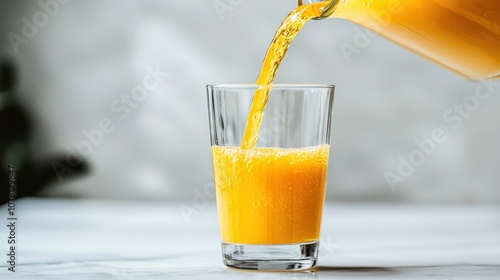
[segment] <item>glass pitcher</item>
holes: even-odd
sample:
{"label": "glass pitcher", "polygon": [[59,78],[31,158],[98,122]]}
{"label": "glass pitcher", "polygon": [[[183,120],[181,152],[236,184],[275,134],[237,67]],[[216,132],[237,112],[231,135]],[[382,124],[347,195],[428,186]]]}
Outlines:
{"label": "glass pitcher", "polygon": [[[500,79],[500,0],[327,0],[331,2],[323,9],[321,18],[343,18],[356,23],[456,73],[469,79],[477,80]],[[321,1],[315,0],[299,0],[299,5]]]}

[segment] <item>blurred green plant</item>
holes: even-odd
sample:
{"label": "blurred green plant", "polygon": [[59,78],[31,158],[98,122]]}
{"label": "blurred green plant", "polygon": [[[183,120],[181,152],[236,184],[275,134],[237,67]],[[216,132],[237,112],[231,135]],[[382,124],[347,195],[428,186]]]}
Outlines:
{"label": "blurred green plant", "polygon": [[[2,164],[0,172],[0,204],[5,204],[8,200],[8,167],[13,166],[16,170],[16,194],[17,198],[28,196],[35,196],[41,192],[48,184],[58,179],[50,164],[55,161],[64,161],[64,156],[58,155],[48,159],[40,160],[35,160],[30,151],[30,146],[32,138],[33,123],[29,114],[16,99],[16,89],[17,79],[15,65],[6,59],[0,63],[0,163]],[[83,162],[73,170],[71,176],[81,175],[88,171],[87,165]]]}

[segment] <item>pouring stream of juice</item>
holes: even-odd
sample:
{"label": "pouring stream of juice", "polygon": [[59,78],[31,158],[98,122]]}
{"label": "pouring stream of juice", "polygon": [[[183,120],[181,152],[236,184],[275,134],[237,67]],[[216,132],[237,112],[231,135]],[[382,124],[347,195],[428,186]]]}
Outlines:
{"label": "pouring stream of juice", "polygon": [[[499,0],[484,0],[478,1],[460,0],[331,0],[300,6],[289,14],[277,31],[264,59],[256,84],[261,85],[260,89],[255,92],[242,142],[241,149],[253,149],[256,145],[259,130],[270,88],[265,86],[272,83],[280,63],[284,56],[292,40],[305,23],[312,18],[334,17],[347,19],[375,32],[388,39],[468,79],[477,80],[500,79],[500,9]],[[316,0],[302,0],[311,2]]]}
{"label": "pouring stream of juice", "polygon": [[259,75],[255,84],[262,86],[255,92],[248,118],[241,146],[242,149],[251,149],[255,147],[257,142],[259,130],[270,90],[266,85],[270,85],[273,81],[279,66],[287,51],[293,39],[306,22],[321,15],[323,9],[327,6],[327,2],[312,4],[300,6],[289,14],[278,29],[266,54]]}

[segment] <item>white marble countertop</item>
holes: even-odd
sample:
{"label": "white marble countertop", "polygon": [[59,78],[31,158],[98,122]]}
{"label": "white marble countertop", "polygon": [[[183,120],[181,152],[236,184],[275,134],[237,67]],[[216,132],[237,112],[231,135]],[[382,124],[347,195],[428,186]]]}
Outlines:
{"label": "white marble countertop", "polygon": [[130,202],[79,200],[25,199],[18,202],[16,207],[17,227],[16,237],[17,245],[15,273],[8,271],[7,256],[7,206],[0,207],[0,279],[118,279],[310,279],[433,279],[452,280],[475,279],[500,279],[500,206],[424,206],[357,204],[328,204],[325,208],[318,270],[314,273],[285,273],[253,272],[228,269],[222,263],[220,251],[216,210],[213,204],[199,208],[188,219],[184,219],[176,202]]}

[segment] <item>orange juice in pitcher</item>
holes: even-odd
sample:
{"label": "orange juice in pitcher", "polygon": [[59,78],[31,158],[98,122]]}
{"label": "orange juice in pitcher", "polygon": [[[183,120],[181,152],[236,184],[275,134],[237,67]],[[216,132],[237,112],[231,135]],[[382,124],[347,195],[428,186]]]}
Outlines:
{"label": "orange juice in pitcher", "polygon": [[500,2],[496,0],[352,0],[333,0],[325,1],[305,0],[298,3],[318,2],[311,5],[324,5],[327,1],[328,5],[322,10],[321,18],[342,18],[356,23],[460,75],[466,78],[476,80],[499,79],[500,75]]}

